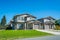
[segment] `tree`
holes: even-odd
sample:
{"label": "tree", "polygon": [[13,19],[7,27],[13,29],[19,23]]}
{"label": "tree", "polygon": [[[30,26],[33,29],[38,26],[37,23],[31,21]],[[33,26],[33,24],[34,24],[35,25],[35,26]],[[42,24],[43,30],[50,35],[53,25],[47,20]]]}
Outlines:
{"label": "tree", "polygon": [[0,22],[0,26],[1,28],[1,24]]}
{"label": "tree", "polygon": [[55,21],[55,25],[56,25],[55,29],[58,30],[60,30],[60,19],[59,19]]}
{"label": "tree", "polygon": [[1,21],[1,25],[4,26],[6,25],[6,17],[4,15]]}
{"label": "tree", "polygon": [[55,23],[56,25],[60,25],[60,19],[58,20],[56,20]]}

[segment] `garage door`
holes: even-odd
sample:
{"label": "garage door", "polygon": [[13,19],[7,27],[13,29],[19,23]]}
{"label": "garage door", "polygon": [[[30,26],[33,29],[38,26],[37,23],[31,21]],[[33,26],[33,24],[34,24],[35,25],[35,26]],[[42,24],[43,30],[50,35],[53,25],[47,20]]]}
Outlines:
{"label": "garage door", "polygon": [[49,30],[49,25],[45,25],[45,30]]}
{"label": "garage door", "polygon": [[38,29],[39,25],[34,25],[34,29]]}

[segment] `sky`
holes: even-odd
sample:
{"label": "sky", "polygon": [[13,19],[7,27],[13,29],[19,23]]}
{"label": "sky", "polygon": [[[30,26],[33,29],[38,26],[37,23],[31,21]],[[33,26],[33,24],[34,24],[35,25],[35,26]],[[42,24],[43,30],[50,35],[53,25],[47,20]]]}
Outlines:
{"label": "sky", "polygon": [[37,17],[37,19],[43,18],[44,17],[51,16],[56,19],[60,19],[60,0],[0,0],[0,22],[2,18],[5,14],[7,20],[7,24],[10,20],[13,20],[11,19],[15,16],[14,15],[27,13]]}

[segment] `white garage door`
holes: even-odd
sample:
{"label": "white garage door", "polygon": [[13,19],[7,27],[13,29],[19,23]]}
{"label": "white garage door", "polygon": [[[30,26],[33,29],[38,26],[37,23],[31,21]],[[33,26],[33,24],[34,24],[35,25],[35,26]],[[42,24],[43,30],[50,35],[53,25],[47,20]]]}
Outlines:
{"label": "white garage door", "polygon": [[38,29],[39,25],[34,25],[34,29]]}
{"label": "white garage door", "polygon": [[49,30],[49,25],[45,25],[45,30]]}

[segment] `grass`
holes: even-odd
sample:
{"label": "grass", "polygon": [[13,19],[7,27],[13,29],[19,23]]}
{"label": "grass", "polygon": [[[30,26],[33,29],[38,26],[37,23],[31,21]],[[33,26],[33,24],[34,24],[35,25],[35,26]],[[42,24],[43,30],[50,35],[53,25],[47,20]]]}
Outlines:
{"label": "grass", "polygon": [[15,38],[24,38],[33,37],[37,37],[50,35],[52,34],[41,32],[33,30],[0,30],[0,40],[10,40],[8,39],[13,40]]}

